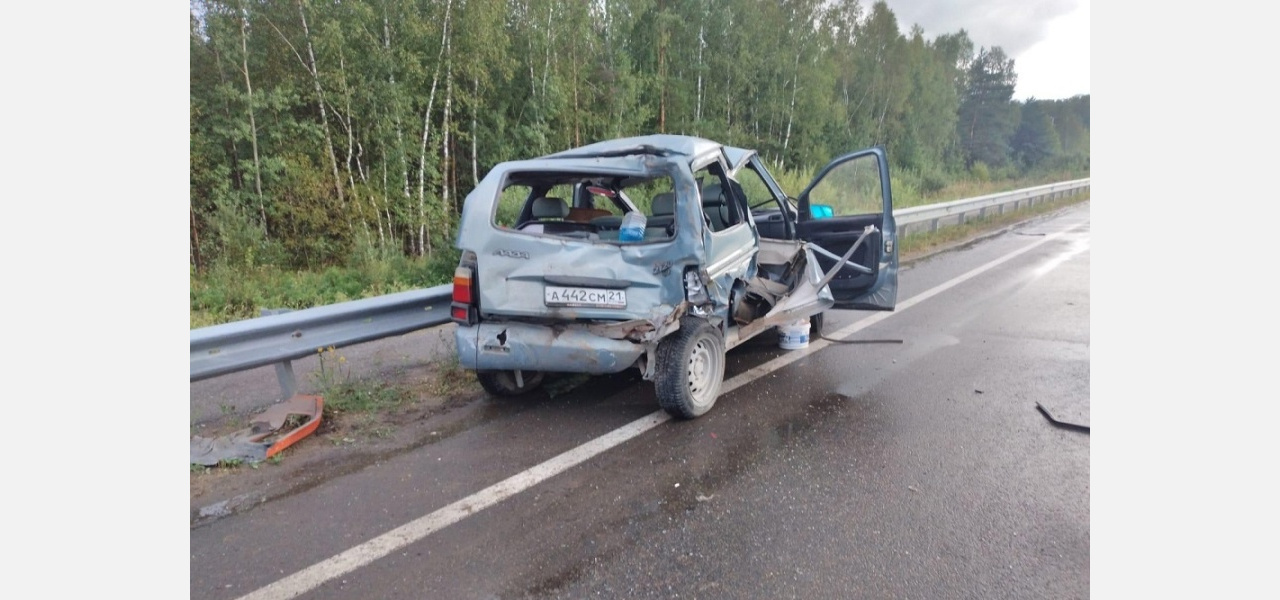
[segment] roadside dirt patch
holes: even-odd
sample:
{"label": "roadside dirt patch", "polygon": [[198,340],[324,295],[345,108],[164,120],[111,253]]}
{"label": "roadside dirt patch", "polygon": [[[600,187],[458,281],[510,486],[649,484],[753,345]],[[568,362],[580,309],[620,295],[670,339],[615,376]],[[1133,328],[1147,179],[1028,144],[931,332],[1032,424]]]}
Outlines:
{"label": "roadside dirt patch", "polygon": [[[392,406],[382,406],[375,410],[344,410],[332,408],[328,398],[320,427],[317,431],[271,459],[254,464],[244,463],[211,467],[192,466],[190,477],[191,525],[196,526],[265,502],[303,491],[334,477],[349,473],[386,458],[448,437],[462,430],[479,417],[477,409],[485,395],[469,372],[450,367],[417,366],[378,373],[375,379],[354,382],[355,389],[394,390],[398,401]],[[249,415],[225,415],[193,427],[192,435],[215,437],[248,427]]]}

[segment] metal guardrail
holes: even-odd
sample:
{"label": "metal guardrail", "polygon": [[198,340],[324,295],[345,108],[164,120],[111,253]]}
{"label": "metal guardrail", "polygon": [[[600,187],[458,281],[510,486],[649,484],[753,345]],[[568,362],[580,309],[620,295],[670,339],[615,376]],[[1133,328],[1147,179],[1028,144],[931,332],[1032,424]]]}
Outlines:
{"label": "metal guardrail", "polygon": [[291,397],[296,390],[291,361],[318,353],[318,349],[346,346],[399,335],[449,322],[452,284],[438,286],[266,316],[192,330],[190,340],[190,381],[196,381],[267,365],[275,365],[284,397]]}
{"label": "metal guardrail", "polygon": [[965,199],[943,203],[895,210],[894,215],[900,237],[923,230],[936,231],[941,225],[964,224],[968,215],[976,213],[979,218],[984,217],[993,210],[998,214],[1004,214],[1007,206],[1015,209],[1080,193],[1089,190],[1090,179],[1080,179]]}
{"label": "metal guardrail", "polygon": [[[315,354],[322,348],[348,346],[445,324],[450,320],[451,283],[439,286],[278,314],[192,330],[190,340],[190,381],[196,381],[268,365],[275,365],[284,398],[292,396],[296,390],[291,361]],[[931,232],[952,222],[964,223],[967,215],[975,213],[980,217],[992,209],[1002,214],[1009,205],[1014,209],[1083,192],[1089,188],[1089,178],[944,203],[896,210],[894,214],[900,237],[924,228]]]}

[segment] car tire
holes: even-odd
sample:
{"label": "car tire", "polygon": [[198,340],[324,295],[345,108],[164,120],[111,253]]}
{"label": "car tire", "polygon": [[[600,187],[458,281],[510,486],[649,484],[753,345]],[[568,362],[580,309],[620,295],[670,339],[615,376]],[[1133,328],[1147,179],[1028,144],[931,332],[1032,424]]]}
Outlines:
{"label": "car tire", "polygon": [[818,313],[810,316],[810,340],[820,339],[823,330],[825,313]]}
{"label": "car tire", "polygon": [[723,380],[725,365],[725,347],[720,331],[702,318],[686,317],[681,320],[681,328],[663,340],[657,348],[655,379],[655,390],[660,406],[674,417],[681,419],[693,419],[709,411],[716,401]]}
{"label": "car tire", "polygon": [[523,395],[538,389],[542,384],[545,374],[540,371],[532,371],[526,370],[521,372],[523,386],[519,385],[514,371],[508,370],[498,370],[496,371],[477,371],[476,376],[483,389],[492,395],[497,396],[509,397]]}

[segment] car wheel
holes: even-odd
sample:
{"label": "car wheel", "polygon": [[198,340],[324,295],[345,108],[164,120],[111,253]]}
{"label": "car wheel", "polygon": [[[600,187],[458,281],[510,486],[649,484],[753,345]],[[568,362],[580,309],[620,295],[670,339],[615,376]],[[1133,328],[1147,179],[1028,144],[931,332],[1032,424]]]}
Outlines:
{"label": "car wheel", "polygon": [[825,313],[818,313],[810,316],[810,334],[809,339],[812,340],[819,339],[822,333],[824,322],[824,317]]}
{"label": "car wheel", "polygon": [[521,377],[517,379],[515,371],[507,370],[497,371],[477,371],[476,375],[481,387],[494,396],[516,396],[525,394],[533,391],[540,387],[544,378],[544,373],[539,371],[521,371]]}
{"label": "car wheel", "polygon": [[680,329],[663,340],[657,350],[655,380],[656,393],[660,406],[675,418],[691,419],[706,413],[716,402],[723,379],[725,364],[725,346],[719,331],[705,320],[692,317],[682,319]]}

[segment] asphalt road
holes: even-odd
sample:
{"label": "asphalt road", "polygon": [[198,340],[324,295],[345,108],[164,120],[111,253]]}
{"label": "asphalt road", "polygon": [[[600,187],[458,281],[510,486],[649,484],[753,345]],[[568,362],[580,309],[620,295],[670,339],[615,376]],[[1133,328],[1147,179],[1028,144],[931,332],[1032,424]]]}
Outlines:
{"label": "asphalt road", "polygon": [[[1035,407],[1038,402],[1059,420],[1089,424],[1089,208],[1087,203],[980,243],[918,263],[901,274],[898,312],[828,312],[826,331],[851,333],[851,339],[901,339],[901,344],[813,344],[814,352],[791,355],[766,338],[731,351],[726,379],[739,382],[708,415],[690,422],[655,420],[639,433],[549,477],[539,478],[540,464],[653,414],[657,407],[651,387],[632,372],[596,379],[566,395],[526,401],[451,437],[191,531],[191,598],[257,597],[358,598],[682,597],[725,598],[1088,598],[1090,590],[1089,434],[1053,426]],[[490,487],[534,467],[518,487]]]}

